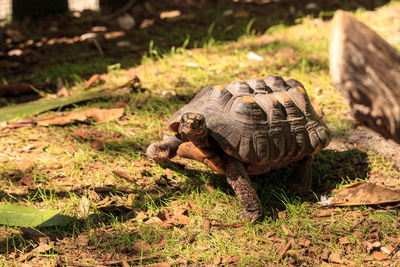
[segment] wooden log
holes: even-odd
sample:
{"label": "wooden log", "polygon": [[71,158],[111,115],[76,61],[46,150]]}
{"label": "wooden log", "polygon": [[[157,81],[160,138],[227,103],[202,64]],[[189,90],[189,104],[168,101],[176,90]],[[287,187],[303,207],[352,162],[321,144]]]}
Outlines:
{"label": "wooden log", "polygon": [[352,109],[353,116],[361,123],[383,135],[386,138],[390,138],[400,144],[400,53],[370,28],[356,19],[342,11],[337,11],[333,19],[330,46],[330,69],[333,85],[340,90],[348,101]]}

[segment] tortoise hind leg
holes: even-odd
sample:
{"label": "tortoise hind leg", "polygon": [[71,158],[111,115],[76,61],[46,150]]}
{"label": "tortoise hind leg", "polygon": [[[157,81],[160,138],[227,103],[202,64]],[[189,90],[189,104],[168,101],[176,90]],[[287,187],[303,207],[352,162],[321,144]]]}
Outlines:
{"label": "tortoise hind leg", "polygon": [[302,195],[309,193],[311,191],[312,175],[312,169],[313,155],[309,155],[298,161],[297,165],[293,171],[293,173],[287,182],[287,186],[290,191],[294,193],[296,193]]}
{"label": "tortoise hind leg", "polygon": [[241,215],[241,216],[249,219],[252,221],[254,221],[260,217],[262,213],[262,207],[261,202],[256,193],[256,191],[252,185],[247,171],[244,166],[243,163],[231,157],[229,157],[226,163],[226,174],[227,180],[230,185],[233,189],[240,202],[245,208]]}
{"label": "tortoise hind leg", "polygon": [[175,136],[171,136],[164,138],[162,141],[156,142],[150,145],[149,146],[146,151],[146,155],[153,160],[161,162],[169,159],[175,157],[179,146],[179,145],[183,143],[183,141],[179,139]]}

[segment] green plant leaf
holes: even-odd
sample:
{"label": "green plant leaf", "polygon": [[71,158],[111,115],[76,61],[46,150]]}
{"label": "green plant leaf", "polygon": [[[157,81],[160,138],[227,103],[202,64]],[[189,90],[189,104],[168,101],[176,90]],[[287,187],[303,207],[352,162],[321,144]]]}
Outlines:
{"label": "green plant leaf", "polygon": [[41,227],[60,226],[65,225],[71,221],[71,218],[66,216],[59,215],[57,210],[42,210],[34,208],[18,206],[18,205],[5,204],[0,206],[0,224],[9,226],[30,227]]}

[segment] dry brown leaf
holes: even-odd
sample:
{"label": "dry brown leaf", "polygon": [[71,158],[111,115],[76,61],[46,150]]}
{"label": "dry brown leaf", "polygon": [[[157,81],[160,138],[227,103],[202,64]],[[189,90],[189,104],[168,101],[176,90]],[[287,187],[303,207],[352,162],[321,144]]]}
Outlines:
{"label": "dry brown leaf", "polygon": [[311,240],[305,238],[301,238],[298,242],[299,245],[303,247],[309,247],[311,244]]}
{"label": "dry brown leaf", "polygon": [[189,201],[188,204],[189,207],[194,210],[197,208],[195,204]]}
{"label": "dry brown leaf", "polygon": [[165,170],[166,176],[170,179],[174,178],[173,177],[173,174],[171,169],[167,168]]}
{"label": "dry brown leaf", "polygon": [[294,238],[291,238],[287,243],[285,247],[280,251],[277,259],[278,262],[283,258],[286,253],[295,243],[295,242]]}
{"label": "dry brown leaf", "polygon": [[210,221],[206,219],[205,221],[204,219],[203,226],[203,230],[208,231],[211,229],[211,225]]}
{"label": "dry brown leaf", "polygon": [[388,255],[386,255],[378,251],[373,251],[373,255],[375,258],[376,259],[380,261],[383,260],[388,259]]}
{"label": "dry brown leaf", "polygon": [[78,207],[79,218],[82,219],[86,217],[89,213],[90,204],[89,201],[86,196],[82,196],[82,197],[79,202]]}
{"label": "dry brown leaf", "polygon": [[332,253],[331,255],[330,253],[329,260],[330,261],[334,263],[340,264],[344,264],[346,262],[341,258],[341,254],[339,253]]}
{"label": "dry brown leaf", "polygon": [[349,238],[346,236],[344,237],[340,237],[339,239],[339,243],[343,245],[345,244],[349,244],[350,242]]}
{"label": "dry brown leaf", "polygon": [[132,250],[138,253],[144,252],[148,252],[152,250],[151,246],[145,241],[143,240],[136,240],[133,246],[132,245]]}
{"label": "dry brown leaf", "polygon": [[314,216],[319,217],[327,217],[332,215],[332,213],[336,210],[334,209],[326,209],[328,210],[324,210],[314,214]]}
{"label": "dry brown leaf", "polygon": [[278,214],[278,218],[281,219],[286,220],[287,216],[287,211],[286,210],[284,211],[280,211]]}
{"label": "dry brown leaf", "polygon": [[237,263],[240,259],[240,257],[236,255],[235,256],[231,256],[227,258],[223,258],[221,262],[221,264],[233,264]]}
{"label": "dry brown leaf", "polygon": [[18,182],[24,185],[28,185],[32,184],[34,179],[33,175],[29,174],[31,175],[24,175]]}
{"label": "dry brown leaf", "polygon": [[330,252],[328,248],[324,248],[321,254],[321,259],[326,260],[330,259],[329,258]]}
{"label": "dry brown leaf", "polygon": [[117,170],[113,170],[112,173],[131,182],[135,182],[135,179],[133,178],[128,174],[122,171]]}
{"label": "dry brown leaf", "polygon": [[82,110],[74,111],[50,117],[37,120],[37,124],[41,126],[60,125],[65,125],[70,123],[79,122],[94,122],[101,123],[111,121],[120,118],[123,114],[124,110],[123,108],[109,109],[92,108],[88,108]]}
{"label": "dry brown leaf", "polygon": [[339,191],[334,198],[331,203],[332,205],[339,206],[364,205],[371,205],[382,204],[387,203],[400,202],[400,192],[395,191],[382,186],[377,185],[370,183],[365,182],[361,182],[354,185],[349,186]]}
{"label": "dry brown leaf", "polygon": [[100,75],[98,74],[93,74],[90,78],[86,83],[84,89],[88,89],[92,87],[97,84],[100,79]]}
{"label": "dry brown leaf", "polygon": [[293,232],[290,230],[286,224],[281,224],[281,228],[286,235],[290,236],[294,236]]}
{"label": "dry brown leaf", "polygon": [[361,242],[362,247],[367,250],[365,251],[368,253],[370,253],[371,252],[373,248],[373,244],[371,242],[364,240]]}

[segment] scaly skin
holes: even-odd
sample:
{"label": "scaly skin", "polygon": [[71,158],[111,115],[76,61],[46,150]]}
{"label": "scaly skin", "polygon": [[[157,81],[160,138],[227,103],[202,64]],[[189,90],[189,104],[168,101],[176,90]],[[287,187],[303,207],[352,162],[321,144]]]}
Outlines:
{"label": "scaly skin", "polygon": [[178,149],[179,145],[183,143],[184,142],[175,136],[170,136],[165,138],[164,139],[164,140],[154,143],[149,146],[146,151],[146,155],[150,158],[158,162],[162,162],[172,158],[175,157]]}
{"label": "scaly skin", "polygon": [[228,157],[226,165],[226,173],[227,181],[233,189],[239,201],[244,207],[244,211],[242,211],[241,216],[247,218],[251,221],[255,221],[261,216],[262,212],[262,205],[260,200],[257,195],[256,191],[252,185],[248,174],[242,162],[239,161],[231,157]]}

